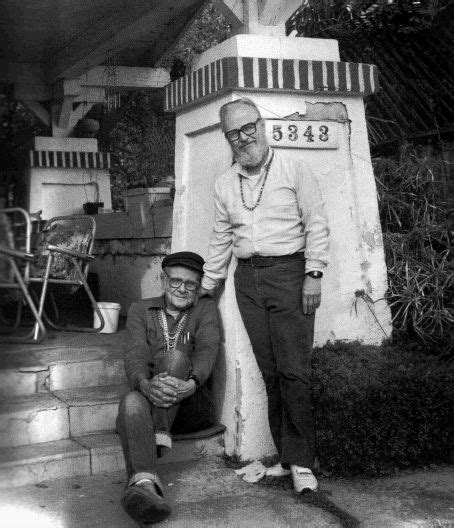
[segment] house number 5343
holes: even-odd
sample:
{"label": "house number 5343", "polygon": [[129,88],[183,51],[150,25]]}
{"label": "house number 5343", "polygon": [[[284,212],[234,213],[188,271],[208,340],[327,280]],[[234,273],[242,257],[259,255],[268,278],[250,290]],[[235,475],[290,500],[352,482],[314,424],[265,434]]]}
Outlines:
{"label": "house number 5343", "polygon": [[289,120],[271,119],[266,121],[266,128],[269,141],[272,146],[277,147],[329,149],[338,147],[338,122],[332,122],[328,123],[297,120]]}
{"label": "house number 5343", "polygon": [[[297,135],[302,132],[298,130],[298,126],[293,124],[287,126],[287,131],[282,131],[282,125],[273,125],[273,137],[274,141],[281,141],[283,137],[284,133],[286,133],[289,141],[297,141],[299,136]],[[329,140],[329,129],[327,125],[323,125],[318,128],[319,133],[318,138],[321,141],[325,142]],[[314,136],[313,127],[309,125],[302,134],[304,138],[305,136],[307,142],[314,142]]]}

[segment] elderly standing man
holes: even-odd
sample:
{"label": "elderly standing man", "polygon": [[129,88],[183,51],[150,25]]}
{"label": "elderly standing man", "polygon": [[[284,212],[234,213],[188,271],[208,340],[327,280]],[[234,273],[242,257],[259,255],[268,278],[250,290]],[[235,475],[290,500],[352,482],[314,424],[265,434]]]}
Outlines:
{"label": "elderly standing man", "polygon": [[163,495],[163,489],[156,471],[156,460],[172,447],[171,433],[190,433],[213,425],[213,405],[206,384],[215,363],[219,347],[219,323],[216,305],[212,299],[205,297],[194,304],[203,274],[204,259],[195,253],[185,251],[171,254],[164,258],[162,264],[163,295],[133,303],[129,309],[126,328],[129,335],[129,345],[125,354],[125,370],[131,389],[120,402],[117,429],[120,435],[128,477],[128,482],[122,498],[123,507],[134,520],[141,523],[152,523],[161,521],[171,513],[170,507]]}
{"label": "elderly standing man", "polygon": [[291,474],[296,492],[317,489],[317,481],[312,472],[314,461],[315,438],[311,399],[311,357],[313,341],[315,312],[320,304],[323,271],[328,262],[328,243],[329,229],[317,180],[305,163],[290,160],[286,155],[270,148],[267,141],[264,122],[256,105],[247,97],[223,105],[220,110],[221,128],[232,150],[235,162],[227,172],[217,179],[215,186],[215,222],[205,266],[200,295],[210,294],[226,276],[232,253],[238,258],[234,281],[238,306],[266,387],[268,399],[268,416],[271,433],[281,462],[267,470],[267,475],[278,477]]}

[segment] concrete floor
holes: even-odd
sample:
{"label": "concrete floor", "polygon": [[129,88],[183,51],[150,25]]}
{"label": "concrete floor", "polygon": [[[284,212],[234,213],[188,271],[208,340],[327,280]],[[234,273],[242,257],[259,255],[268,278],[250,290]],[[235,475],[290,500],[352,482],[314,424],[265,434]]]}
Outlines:
{"label": "concrete floor", "polygon": [[[229,526],[251,528],[286,527],[371,527],[414,528],[454,527],[454,466],[446,466],[412,472],[404,472],[395,476],[371,480],[321,478],[319,493],[300,496],[293,494],[290,478],[276,479],[264,479],[255,485],[246,483],[220,458],[205,458],[200,461],[163,465],[159,469],[173,512],[171,517],[159,525],[171,528],[208,528]],[[51,528],[96,527],[131,528],[137,526],[122,509],[119,500],[125,485],[125,473],[118,472],[102,475],[55,480],[8,490],[2,490],[0,494],[0,525],[4,528]]]}

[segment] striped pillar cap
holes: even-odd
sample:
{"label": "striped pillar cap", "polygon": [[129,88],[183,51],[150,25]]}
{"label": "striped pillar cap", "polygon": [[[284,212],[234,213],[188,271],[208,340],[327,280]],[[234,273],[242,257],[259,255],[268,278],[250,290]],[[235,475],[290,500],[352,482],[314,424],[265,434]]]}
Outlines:
{"label": "striped pillar cap", "polygon": [[313,93],[340,93],[355,94],[364,96],[379,91],[378,71],[376,66],[367,64],[331,61],[319,61],[284,59],[240,57],[227,57],[215,61],[171,83],[166,86],[165,111],[172,111],[190,104],[220,92],[235,89],[246,89],[276,91],[299,91]]}
{"label": "striped pillar cap", "polygon": [[28,165],[31,167],[44,168],[72,168],[95,169],[109,169],[111,166],[111,158],[110,153],[102,152],[57,151],[44,151],[30,150],[29,153]]}

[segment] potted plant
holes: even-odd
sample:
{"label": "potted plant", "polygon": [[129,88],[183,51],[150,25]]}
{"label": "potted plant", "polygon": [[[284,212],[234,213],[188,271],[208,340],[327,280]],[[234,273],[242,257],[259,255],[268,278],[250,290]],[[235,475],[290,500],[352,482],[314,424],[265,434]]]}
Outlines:
{"label": "potted plant", "polygon": [[89,182],[92,183],[95,187],[95,194],[94,201],[92,202],[88,201],[83,204],[83,209],[85,214],[93,215],[98,214],[99,209],[104,207],[104,202],[98,201],[100,200],[99,195],[99,186],[97,182]]}

